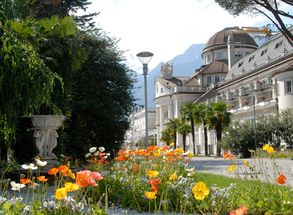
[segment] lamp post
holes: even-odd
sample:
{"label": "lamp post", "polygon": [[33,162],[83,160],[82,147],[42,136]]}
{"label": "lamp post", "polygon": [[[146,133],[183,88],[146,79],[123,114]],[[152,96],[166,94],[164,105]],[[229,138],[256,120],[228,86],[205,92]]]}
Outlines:
{"label": "lamp post", "polygon": [[141,52],[136,55],[139,59],[143,65],[144,84],[145,108],[145,142],[146,148],[148,145],[148,113],[147,92],[147,80],[148,68],[148,64],[151,59],[153,55],[153,53],[149,52]]}
{"label": "lamp post", "polygon": [[253,124],[254,136],[254,140],[256,151],[257,149],[257,142],[256,137],[257,139],[256,134],[256,116],[255,103],[256,103],[255,99],[255,95],[254,94],[252,98],[253,100]]}

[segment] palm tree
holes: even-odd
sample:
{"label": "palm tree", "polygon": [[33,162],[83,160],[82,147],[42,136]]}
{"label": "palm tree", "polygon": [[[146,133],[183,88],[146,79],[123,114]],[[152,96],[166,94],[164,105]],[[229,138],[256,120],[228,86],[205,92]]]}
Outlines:
{"label": "palm tree", "polygon": [[204,139],[205,151],[205,155],[207,156],[209,155],[208,150],[208,143],[207,128],[207,124],[206,115],[208,111],[209,108],[208,107],[205,103],[197,103],[194,107],[193,111],[193,115],[194,123],[198,125],[201,123],[204,129]]}
{"label": "palm tree", "polygon": [[173,131],[167,128],[168,129],[166,129],[161,132],[161,136],[160,140],[164,142],[168,145],[170,145],[171,142],[173,138]]}
{"label": "palm tree", "polygon": [[232,113],[228,112],[228,104],[222,101],[218,101],[220,102],[214,103],[211,106],[211,111],[207,112],[207,122],[208,126],[210,129],[214,129],[216,131],[217,143],[217,155],[219,156],[221,155],[221,151],[220,142],[222,138],[222,135],[223,129],[229,125],[231,121],[231,114]]}
{"label": "palm tree", "polygon": [[177,132],[180,125],[180,120],[177,118],[173,118],[175,119],[169,119],[169,122],[166,124],[167,128],[168,129],[169,129],[173,132],[174,144],[174,148],[176,148],[177,142]]}
{"label": "palm tree", "polygon": [[185,153],[186,149],[186,136],[189,135],[187,134],[191,132],[191,126],[188,124],[187,124],[185,120],[182,120],[178,129],[178,132],[182,135],[183,139],[183,149]]}
{"label": "palm tree", "polygon": [[181,110],[183,118],[184,119],[188,121],[190,121],[191,127],[192,140],[193,146],[193,154],[197,153],[195,151],[195,142],[194,125],[194,121],[193,112],[195,104],[191,103],[189,103],[182,106]]}

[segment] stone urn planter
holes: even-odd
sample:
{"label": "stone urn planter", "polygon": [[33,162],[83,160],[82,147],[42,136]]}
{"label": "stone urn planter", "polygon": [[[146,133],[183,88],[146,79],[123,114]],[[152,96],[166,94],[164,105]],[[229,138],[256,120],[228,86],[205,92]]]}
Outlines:
{"label": "stone urn planter", "polygon": [[65,119],[65,116],[59,115],[34,115],[30,117],[32,122],[34,133],[35,143],[38,150],[38,155],[40,159],[48,162],[46,170],[58,164],[56,155],[53,153],[53,149],[56,148],[57,144],[57,139],[58,135],[57,130],[63,123]]}

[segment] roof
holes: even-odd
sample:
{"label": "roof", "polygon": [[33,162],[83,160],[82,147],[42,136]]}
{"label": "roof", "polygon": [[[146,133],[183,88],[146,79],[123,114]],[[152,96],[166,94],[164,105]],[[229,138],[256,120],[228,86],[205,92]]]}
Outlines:
{"label": "roof", "polygon": [[257,45],[255,41],[249,34],[242,30],[237,27],[233,27],[231,28],[226,28],[214,34],[208,41],[205,49],[206,49],[212,46],[221,45],[227,45],[228,36],[230,35],[233,39],[236,44],[238,43],[243,45],[244,44],[252,45],[257,47]]}
{"label": "roof", "polygon": [[209,64],[201,68],[196,74],[196,75],[201,74],[213,74],[224,73],[228,73],[228,61],[227,59],[223,59],[221,60],[217,60],[213,61]]}
{"label": "roof", "polygon": [[[234,64],[229,72],[226,77],[226,80],[232,79],[246,74],[247,73],[272,63],[283,57],[292,53],[293,52],[293,48],[289,43],[285,37],[280,33],[271,38],[268,42],[253,52],[244,57]],[[293,27],[289,29],[292,33],[293,31]]]}
{"label": "roof", "polygon": [[217,87],[214,87],[212,88],[207,91],[194,101],[195,103],[199,102],[203,102],[207,100],[215,97],[217,93]]}
{"label": "roof", "polygon": [[162,77],[158,77],[156,78],[158,82],[159,82],[163,85],[168,88],[173,87],[179,86],[183,86],[183,84],[185,81],[186,83],[189,78],[190,77],[173,77],[169,79],[166,79]]}

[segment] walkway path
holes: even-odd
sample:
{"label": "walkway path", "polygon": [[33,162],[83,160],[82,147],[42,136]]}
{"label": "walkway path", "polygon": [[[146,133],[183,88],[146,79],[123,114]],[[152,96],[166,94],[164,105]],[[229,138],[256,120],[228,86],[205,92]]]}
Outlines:
{"label": "walkway path", "polygon": [[[268,179],[273,182],[276,178],[278,174],[277,172],[282,172],[286,176],[287,180],[286,184],[293,187],[293,160],[289,159],[276,159],[274,160],[266,158],[258,159],[233,159],[231,162],[229,159],[225,160],[223,158],[207,157],[194,157],[191,162],[191,166],[195,167],[196,170],[204,172],[208,172],[218,174],[235,177],[237,174],[243,177],[245,176],[245,168],[247,172],[247,169],[251,177],[257,176],[259,179],[260,177],[264,180]],[[227,170],[228,166],[232,164],[232,163],[236,164],[238,168],[234,173],[228,173]],[[251,167],[254,167],[255,171],[251,172],[244,166],[243,162],[244,160],[248,161]]]}

